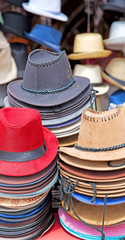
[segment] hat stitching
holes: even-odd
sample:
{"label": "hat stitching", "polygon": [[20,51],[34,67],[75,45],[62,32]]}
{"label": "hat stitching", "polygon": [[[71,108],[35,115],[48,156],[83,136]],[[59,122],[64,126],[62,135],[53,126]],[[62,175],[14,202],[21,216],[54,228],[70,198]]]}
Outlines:
{"label": "hat stitching", "polygon": [[23,83],[21,84],[21,88],[25,91],[32,93],[42,94],[46,94],[60,92],[68,88],[74,84],[75,82],[75,80],[72,80],[71,82],[64,86],[60,88],[53,89],[47,90],[37,90],[29,89],[24,87]]}

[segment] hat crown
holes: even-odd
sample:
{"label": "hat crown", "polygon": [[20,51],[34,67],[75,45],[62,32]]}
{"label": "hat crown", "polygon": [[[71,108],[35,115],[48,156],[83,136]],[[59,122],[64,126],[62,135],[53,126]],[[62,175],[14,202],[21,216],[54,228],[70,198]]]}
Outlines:
{"label": "hat crown", "polygon": [[75,36],[73,50],[74,53],[85,52],[94,52],[103,51],[104,49],[103,41],[102,38],[101,34],[97,33],[80,33],[82,34],[78,34]]}
{"label": "hat crown", "polygon": [[44,11],[48,11],[57,13],[61,12],[61,0],[54,0],[53,2],[50,0],[30,0],[29,3],[31,5],[35,6],[36,9],[38,6],[38,9]]}
{"label": "hat crown", "polygon": [[109,35],[109,39],[114,39],[118,38],[125,37],[125,21],[116,21],[114,22],[113,22],[111,26]]}
{"label": "hat crown", "polygon": [[41,91],[58,91],[58,90],[67,88],[72,82],[73,81],[71,68],[67,57],[65,51],[63,51],[60,53],[56,53],[39,49],[35,50],[31,53],[29,55],[24,74],[23,85],[23,89],[26,90],[32,91],[32,90],[36,92]]}
{"label": "hat crown", "polygon": [[41,147],[44,141],[43,129],[42,126],[40,114],[37,110],[24,108],[13,108],[7,107],[9,108],[4,108],[0,110],[0,150],[8,152],[24,152],[33,150],[38,148]]}
{"label": "hat crown", "polygon": [[108,148],[117,146],[121,144],[125,143],[125,115],[121,107],[119,106],[115,107],[117,108],[108,111],[102,112],[96,112],[90,109],[84,109],[83,113],[81,117],[81,122],[79,135],[78,140],[78,145],[82,147],[89,148],[94,148],[98,149],[103,148]]}
{"label": "hat crown", "polygon": [[102,83],[101,69],[99,65],[88,65],[76,64],[74,70],[74,75],[88,78],[89,79],[91,84],[98,83]]}
{"label": "hat crown", "polygon": [[125,6],[125,1],[123,0],[117,0],[119,1],[115,0],[108,0],[107,4],[108,3],[111,3],[119,5],[123,5],[124,8]]}
{"label": "hat crown", "polygon": [[113,58],[106,67],[105,69],[106,73],[107,73],[113,77],[114,77],[120,80],[125,81],[125,59],[123,58]]}

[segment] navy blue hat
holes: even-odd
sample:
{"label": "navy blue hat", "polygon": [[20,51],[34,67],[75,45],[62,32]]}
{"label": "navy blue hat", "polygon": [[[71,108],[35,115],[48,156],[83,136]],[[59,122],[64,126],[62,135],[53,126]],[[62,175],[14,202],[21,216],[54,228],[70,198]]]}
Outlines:
{"label": "navy blue hat", "polygon": [[33,29],[29,33],[25,31],[24,33],[27,39],[28,39],[41,45],[47,46],[49,48],[55,51],[60,52],[60,44],[62,36],[62,33],[56,29],[50,26],[45,25],[41,24],[36,24]]}

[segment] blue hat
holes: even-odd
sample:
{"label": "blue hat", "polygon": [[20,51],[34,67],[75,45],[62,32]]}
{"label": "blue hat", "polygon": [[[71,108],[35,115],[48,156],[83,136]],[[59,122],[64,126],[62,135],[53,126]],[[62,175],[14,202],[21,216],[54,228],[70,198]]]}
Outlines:
{"label": "blue hat", "polygon": [[29,34],[28,32],[24,32],[24,33],[27,38],[28,39],[39,44],[46,46],[51,49],[55,51],[60,52],[60,44],[62,36],[62,33],[56,29],[50,26],[45,25],[41,24],[36,24]]}
{"label": "blue hat", "polygon": [[125,91],[120,89],[116,91],[109,97],[109,109],[114,108],[112,107],[116,107],[116,105],[123,105],[123,104],[125,101]]}

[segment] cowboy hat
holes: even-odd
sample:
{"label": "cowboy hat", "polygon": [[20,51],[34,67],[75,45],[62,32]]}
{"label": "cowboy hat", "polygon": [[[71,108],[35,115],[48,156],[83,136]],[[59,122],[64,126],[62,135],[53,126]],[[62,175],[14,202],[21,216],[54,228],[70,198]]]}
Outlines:
{"label": "cowboy hat", "polygon": [[102,112],[97,112],[90,109],[84,109],[81,118],[80,132],[79,133],[78,142],[73,148],[63,147],[60,148],[61,152],[62,152],[73,157],[74,157],[85,160],[101,162],[104,161],[111,161],[116,160],[125,159],[125,137],[124,133],[125,129],[125,113],[124,113],[122,108],[118,105],[117,107],[108,111]]}
{"label": "cowboy hat", "polygon": [[88,65],[76,64],[74,68],[74,75],[77,76],[85,77],[89,79],[90,79],[90,83],[94,89],[95,90],[97,91],[96,95],[102,95],[107,93],[109,89],[109,85],[103,82],[102,80],[101,67],[98,65]]}
{"label": "cowboy hat", "polygon": [[91,58],[101,58],[108,57],[111,53],[111,51],[109,50],[105,50],[103,44],[103,42],[101,34],[97,33],[79,33],[81,34],[77,34],[74,39],[73,52],[74,53],[69,54],[68,57],[71,60],[79,60]]}
{"label": "cowboy hat", "polygon": [[68,17],[64,14],[61,12],[61,0],[55,0],[53,4],[50,3],[52,3],[51,0],[29,0],[29,2],[27,3],[23,3],[22,5],[25,10],[34,14],[38,15],[42,15],[50,18],[55,19],[62,21],[67,21],[68,19]]}

